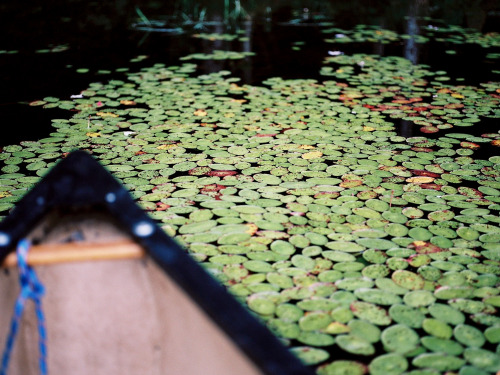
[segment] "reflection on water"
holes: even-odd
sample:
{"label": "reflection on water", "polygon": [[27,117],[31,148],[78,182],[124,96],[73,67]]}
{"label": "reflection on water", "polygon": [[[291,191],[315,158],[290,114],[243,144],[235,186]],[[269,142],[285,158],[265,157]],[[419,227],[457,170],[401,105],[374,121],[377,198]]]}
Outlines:
{"label": "reflection on water", "polygon": [[417,17],[419,16],[418,10],[419,12],[420,6],[425,1],[419,1],[417,0],[410,4],[407,19],[407,24],[406,31],[410,38],[406,39],[404,56],[414,64],[417,64],[418,60],[418,46],[414,37],[419,34],[419,29],[417,21]]}

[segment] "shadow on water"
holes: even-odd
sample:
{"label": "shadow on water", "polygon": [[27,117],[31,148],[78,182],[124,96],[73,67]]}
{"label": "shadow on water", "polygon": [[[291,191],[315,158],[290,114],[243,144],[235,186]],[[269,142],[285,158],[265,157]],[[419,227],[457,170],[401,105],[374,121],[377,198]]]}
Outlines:
{"label": "shadow on water", "polygon": [[[199,74],[225,69],[241,79],[243,83],[259,84],[268,77],[325,79],[319,73],[323,60],[332,46],[325,42],[322,29],[333,26],[348,29],[360,24],[373,24],[412,36],[420,33],[420,22],[423,17],[439,17],[446,23],[472,27],[482,32],[497,31],[500,24],[500,6],[494,2],[438,1],[416,0],[404,2],[394,0],[341,2],[312,0],[275,0],[267,2],[237,0],[222,2],[185,0],[172,2],[125,0],[110,2],[53,0],[44,2],[42,7],[38,1],[17,2],[6,0],[0,4],[0,33],[10,36],[0,43],[0,109],[5,130],[16,130],[3,133],[1,144],[5,145],[25,140],[36,140],[50,132],[50,119],[60,117],[69,118],[71,113],[34,107],[26,107],[26,103],[49,96],[67,99],[85,89],[90,83],[123,77],[125,69],[135,70],[156,63],[178,66],[180,57],[195,53],[210,52],[215,49],[247,51],[255,52],[255,56],[239,60],[197,61]],[[420,44],[412,37],[402,43],[358,43],[343,46],[345,53],[369,53],[402,56],[417,64],[428,64],[435,70],[445,70],[453,77],[463,77],[466,82],[476,84],[488,80],[489,69],[484,69],[486,49],[473,45],[448,46],[445,41]],[[247,38],[245,42],[231,41],[210,41],[192,38],[191,34],[199,32],[237,33]],[[149,56],[145,61],[132,63],[130,60],[139,55]],[[452,56],[444,52],[452,46],[458,53]],[[401,133],[412,132],[402,123]],[[80,69],[88,69],[87,73],[80,73]]]}

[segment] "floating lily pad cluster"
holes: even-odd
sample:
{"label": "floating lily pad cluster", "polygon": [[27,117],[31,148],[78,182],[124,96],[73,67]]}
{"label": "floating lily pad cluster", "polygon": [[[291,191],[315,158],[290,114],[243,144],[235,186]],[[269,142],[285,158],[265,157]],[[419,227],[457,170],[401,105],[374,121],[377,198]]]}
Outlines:
{"label": "floating lily pad cluster", "polygon": [[[196,64],[166,67],[162,63],[127,75],[128,79],[92,84],[72,101],[49,97],[32,104],[75,111],[71,119],[53,119],[53,131],[48,138],[3,147],[1,158],[0,210],[3,214],[66,153],[77,147],[89,151],[125,184],[139,204],[202,265],[217,278],[318,374],[443,374],[451,371],[461,374],[496,374],[500,369],[500,156],[492,154],[484,158],[474,158],[478,149],[498,146],[499,132],[474,136],[448,129],[466,123],[473,128],[485,116],[498,117],[497,84],[488,83],[480,88],[447,86],[427,81],[427,77],[442,75],[402,59],[357,55],[336,57],[329,62],[341,65],[344,71],[324,70],[326,80],[269,78],[260,86],[242,85],[227,71],[196,76]],[[424,127],[450,124],[444,136],[401,137],[393,118],[407,118]],[[357,71],[360,61],[365,61],[361,71]]]}
{"label": "floating lily pad cluster", "polygon": [[402,42],[409,39],[413,39],[418,43],[426,43],[430,41],[444,42],[454,44],[477,44],[485,48],[500,46],[500,34],[496,32],[492,32],[484,34],[478,31],[467,29],[457,25],[444,25],[439,21],[428,19],[419,19],[419,23],[423,25],[419,28],[419,34],[399,34],[395,31],[386,29],[376,25],[358,25],[350,30],[335,27],[324,29],[323,33],[327,35],[333,34],[333,38],[324,39],[328,42],[339,44],[358,42],[367,42],[389,44],[389,43]]}
{"label": "floating lily pad cluster", "polygon": [[[377,55],[356,54],[331,56],[325,58],[325,65],[321,70],[322,75],[343,81],[337,84],[337,89],[331,92],[333,98],[341,100],[349,107],[363,107],[386,114],[391,118],[409,121],[418,126],[423,133],[435,133],[441,130],[457,127],[469,127],[481,121],[481,118],[500,118],[500,86],[498,82],[483,83],[480,87],[446,84],[450,80],[445,71],[429,71],[428,66],[411,64],[409,60],[399,57],[381,57]],[[482,142],[486,142],[480,137],[471,137]]]}
{"label": "floating lily pad cluster", "polygon": [[[34,51],[34,53],[40,54],[53,53],[57,53],[66,51],[70,48],[68,44],[60,44],[56,45],[50,45],[45,48],[41,48]],[[21,51],[17,50],[0,50],[0,55],[5,54],[14,55],[12,54],[17,54]]]}
{"label": "floating lily pad cluster", "polygon": [[213,33],[198,33],[193,35],[194,38],[202,39],[212,41],[232,41],[236,40],[241,41],[247,41],[248,37],[240,35],[238,35],[242,33],[229,34]]}
{"label": "floating lily pad cluster", "polygon": [[255,52],[242,52],[222,50],[215,50],[211,53],[196,53],[190,54],[180,58],[180,60],[184,61],[191,60],[223,60],[232,59],[230,60],[243,59],[255,55]]}

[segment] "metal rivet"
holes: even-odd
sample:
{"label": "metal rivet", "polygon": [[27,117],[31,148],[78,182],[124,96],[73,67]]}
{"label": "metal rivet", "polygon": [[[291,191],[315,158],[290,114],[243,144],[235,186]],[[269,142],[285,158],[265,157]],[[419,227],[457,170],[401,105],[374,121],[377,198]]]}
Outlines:
{"label": "metal rivet", "polygon": [[147,222],[141,221],[136,224],[134,228],[134,232],[137,236],[142,237],[146,237],[150,235],[154,232],[154,228],[153,225]]}
{"label": "metal rivet", "polygon": [[108,203],[112,203],[116,201],[116,195],[114,193],[110,192],[106,194],[105,199]]}
{"label": "metal rivet", "polygon": [[5,233],[1,232],[0,233],[0,246],[8,246],[11,241],[11,239],[9,235]]}

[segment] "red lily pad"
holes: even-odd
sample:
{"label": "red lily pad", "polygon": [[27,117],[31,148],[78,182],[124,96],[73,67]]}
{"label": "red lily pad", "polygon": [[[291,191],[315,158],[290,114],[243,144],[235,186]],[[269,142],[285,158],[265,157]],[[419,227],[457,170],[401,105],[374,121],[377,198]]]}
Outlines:
{"label": "red lily pad", "polygon": [[419,176],[423,176],[430,177],[439,178],[440,176],[440,174],[432,172],[425,170],[411,170],[412,174]]}
{"label": "red lily pad", "polygon": [[207,173],[208,176],[222,177],[231,176],[238,174],[238,171],[230,170],[212,170]]}
{"label": "red lily pad", "polygon": [[470,198],[475,198],[482,199],[483,197],[483,193],[476,189],[468,187],[459,187],[458,190],[459,193]]}
{"label": "red lily pad", "polygon": [[463,148],[473,149],[477,149],[481,146],[477,144],[472,142],[466,141],[464,141],[460,143],[460,146]]}
{"label": "red lily pad", "polygon": [[442,185],[440,185],[433,183],[423,183],[425,184],[420,184],[420,188],[421,187],[424,189],[430,189],[440,191],[442,189]]}
{"label": "red lily pad", "polygon": [[420,132],[428,134],[437,133],[439,130],[440,129],[434,126],[424,126],[420,128]]}
{"label": "red lily pad", "polygon": [[427,254],[438,253],[446,250],[444,249],[439,247],[429,242],[423,241],[414,241],[410,246],[410,248],[414,248],[417,253],[420,254]]}

